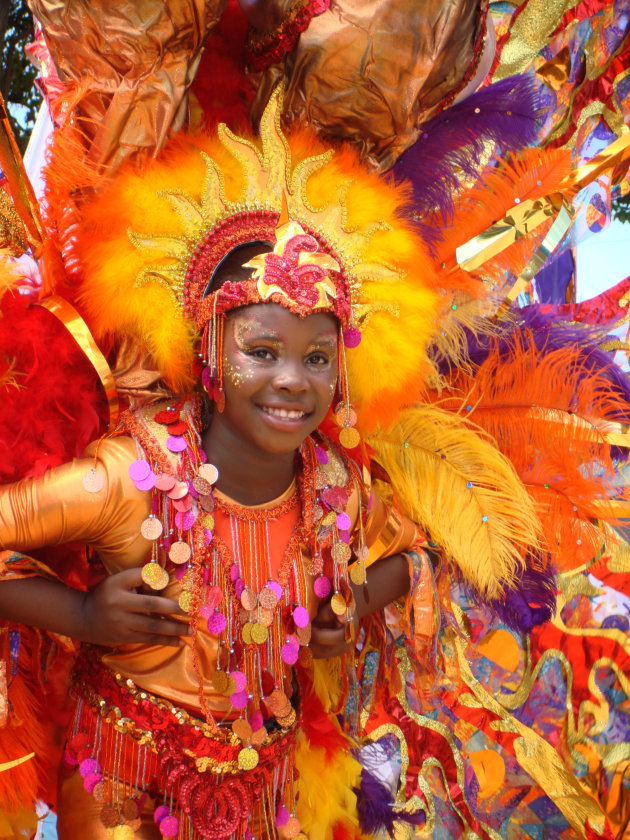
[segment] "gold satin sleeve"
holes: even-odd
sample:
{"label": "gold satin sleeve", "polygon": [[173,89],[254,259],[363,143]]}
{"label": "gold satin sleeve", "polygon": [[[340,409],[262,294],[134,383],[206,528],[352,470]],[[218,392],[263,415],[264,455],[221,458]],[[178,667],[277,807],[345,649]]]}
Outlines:
{"label": "gold satin sleeve", "polygon": [[[254,123],[258,121],[274,86],[282,78],[285,83],[285,118],[291,122],[309,123],[319,134],[358,145],[363,157],[377,169],[388,170],[401,153],[417,139],[421,124],[429,119],[444,104],[448,104],[475,74],[477,61],[481,58],[487,3],[471,0],[332,0],[330,8],[312,19],[295,48],[282,61],[260,74],[253,110]],[[294,0],[273,0],[260,6],[271,31],[286,16]]]}
{"label": "gold satin sleeve", "polygon": [[[151,546],[140,534],[140,524],[150,511],[150,494],[138,491],[128,475],[129,464],[138,457],[135,441],[127,437],[104,439],[98,447],[97,472],[104,478],[104,488],[97,493],[88,493],[83,486],[83,478],[94,465],[93,457],[82,458],[48,471],[39,478],[23,480],[0,488],[0,547],[26,552],[32,549],[78,541],[89,543],[96,551],[110,574],[134,566],[141,565]],[[96,445],[86,449],[86,455],[93,454]]]}

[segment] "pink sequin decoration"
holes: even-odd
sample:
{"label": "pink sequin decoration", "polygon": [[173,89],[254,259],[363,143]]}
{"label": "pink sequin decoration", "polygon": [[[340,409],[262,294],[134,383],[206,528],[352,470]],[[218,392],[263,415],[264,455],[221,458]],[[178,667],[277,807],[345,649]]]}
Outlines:
{"label": "pink sequin decoration", "polygon": [[208,588],[206,595],[206,603],[213,608],[219,606],[223,599],[223,594],[219,586],[213,585]]}
{"label": "pink sequin decoration", "polygon": [[245,675],[241,671],[235,670],[230,672],[230,675],[234,680],[236,687],[237,692],[242,692],[246,689],[247,685],[247,681]]}
{"label": "pink sequin decoration", "polygon": [[351,521],[348,515],[344,512],[337,514],[336,518],[336,522],[337,526],[340,531],[348,531],[351,526]]}
{"label": "pink sequin decoration", "polygon": [[155,485],[157,489],[161,491],[166,492],[170,491],[175,486],[176,480],[174,476],[169,473],[162,473],[156,476]]}
{"label": "pink sequin decoration", "polygon": [[212,635],[217,635],[224,631],[227,624],[227,620],[224,614],[220,612],[215,612],[208,620],[208,630]]}
{"label": "pink sequin decoration", "polygon": [[318,598],[326,598],[329,594],[332,588],[330,580],[324,576],[320,576],[315,580],[313,589],[315,593]]}
{"label": "pink sequin decoration", "polygon": [[156,477],[152,470],[150,471],[146,478],[139,481],[135,481],[135,485],[138,490],[143,491],[148,491],[153,489],[155,485]]}
{"label": "pink sequin decoration", "polygon": [[254,732],[262,728],[264,722],[262,714],[259,710],[255,710],[249,717],[249,722]]}
{"label": "pink sequin decoration", "polygon": [[175,517],[175,523],[177,527],[183,530],[189,530],[195,522],[195,516],[189,511],[184,513],[178,512]]}
{"label": "pink sequin decoration", "polygon": [[289,822],[290,814],[288,810],[285,805],[280,805],[277,811],[276,816],[276,826],[280,828],[285,826]]}
{"label": "pink sequin decoration", "polygon": [[242,709],[246,707],[248,700],[248,696],[247,691],[238,691],[230,695],[230,701],[232,705],[235,709]]}
{"label": "pink sequin decoration", "polygon": [[297,627],[303,628],[308,626],[310,620],[308,612],[306,608],[302,606],[297,606],[293,613],[293,619]]}
{"label": "pink sequin decoration", "polygon": [[144,460],[135,460],[129,467],[129,474],[133,481],[136,482],[146,479],[151,471],[150,464]]}
{"label": "pink sequin decoration", "polygon": [[274,580],[270,580],[267,585],[275,592],[279,601],[282,597],[283,593],[282,588],[278,582]]}
{"label": "pink sequin decoration", "polygon": [[352,327],[345,330],[343,334],[344,345],[351,349],[356,348],[361,342],[362,336],[360,330],[356,328]]}
{"label": "pink sequin decoration", "polygon": [[170,814],[162,819],[159,824],[159,830],[163,837],[170,838],[175,838],[179,833],[179,822],[178,818]]}
{"label": "pink sequin decoration", "polygon": [[286,665],[295,665],[298,659],[299,653],[299,648],[297,648],[293,645],[289,643],[285,643],[281,649],[281,656]]}
{"label": "pink sequin decoration", "polygon": [[165,818],[169,815],[170,811],[169,807],[164,804],[158,806],[155,810],[153,815],[153,819],[156,824],[158,824]]}
{"label": "pink sequin decoration", "polygon": [[187,444],[185,439],[180,436],[170,436],[167,440],[166,444],[169,451],[175,453],[179,453],[183,451],[187,448]]}

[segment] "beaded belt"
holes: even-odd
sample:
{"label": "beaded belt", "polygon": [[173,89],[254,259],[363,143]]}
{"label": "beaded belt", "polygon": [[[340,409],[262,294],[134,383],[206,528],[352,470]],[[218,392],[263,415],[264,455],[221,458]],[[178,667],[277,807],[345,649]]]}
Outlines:
{"label": "beaded belt", "polygon": [[146,746],[153,754],[150,764],[160,792],[174,799],[179,811],[187,816],[200,837],[216,840],[240,835],[255,805],[266,799],[276,798],[278,792],[267,791],[275,771],[291,753],[299,719],[289,728],[270,732],[256,751],[256,763],[250,768],[243,760],[243,746],[231,729],[212,730],[208,725],[162,698],[152,695],[121,675],[113,672],[98,661],[83,654],[76,663],[74,680],[75,690],[95,721],[91,726],[84,715],[75,721],[75,732],[69,740],[64,760],[68,768],[79,765],[86,789],[98,796],[104,807],[105,822],[112,826],[112,804],[103,798],[104,774],[113,779],[134,772],[133,767],[115,766],[111,758],[117,751],[107,744],[108,733],[129,735],[136,746]]}

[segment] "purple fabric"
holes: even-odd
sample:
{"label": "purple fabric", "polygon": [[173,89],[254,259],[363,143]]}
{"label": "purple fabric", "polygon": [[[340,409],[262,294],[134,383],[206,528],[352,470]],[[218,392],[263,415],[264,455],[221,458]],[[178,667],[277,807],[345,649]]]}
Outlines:
{"label": "purple fabric", "polygon": [[497,599],[489,603],[490,610],[494,610],[500,619],[511,628],[521,632],[528,633],[536,626],[544,623],[552,617],[555,611],[556,601],[556,585],[554,573],[550,570],[544,571],[533,569],[529,561],[519,583],[519,588],[510,588],[506,590],[502,599]]}
{"label": "purple fabric", "polygon": [[564,304],[567,300],[567,290],[574,275],[575,265],[573,254],[571,250],[567,248],[559,257],[539,271],[535,278],[534,282],[538,297],[541,303]]}
{"label": "purple fabric", "polygon": [[453,213],[453,198],[462,172],[469,178],[478,177],[481,160],[489,142],[497,144],[496,153],[501,155],[533,145],[537,142],[538,99],[529,76],[520,75],[507,78],[476,92],[461,102],[447,109],[422,126],[422,131],[417,142],[403,153],[393,168],[395,181],[408,181],[413,188],[414,208],[412,219],[422,228],[422,234],[429,243],[439,237],[439,228],[451,220]]}

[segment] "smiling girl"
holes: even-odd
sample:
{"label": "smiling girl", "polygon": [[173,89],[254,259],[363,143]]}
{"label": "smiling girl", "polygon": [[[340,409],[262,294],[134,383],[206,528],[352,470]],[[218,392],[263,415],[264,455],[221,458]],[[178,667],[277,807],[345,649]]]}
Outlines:
{"label": "smiling girl", "polygon": [[[429,835],[494,837],[505,815],[481,785],[490,752],[517,779],[525,805],[519,824],[528,824],[536,802],[555,810],[540,788],[551,765],[558,783],[558,818],[576,829],[598,813],[544,739],[513,719],[475,680],[466,661],[466,623],[453,611],[447,567],[412,519],[440,523],[449,556],[478,597],[495,603],[524,570],[524,557],[538,549],[540,536],[533,503],[508,460],[458,414],[420,405],[427,378],[437,374],[426,354],[441,308],[432,264],[412,226],[402,218],[407,193],[364,172],[351,153],[321,149],[310,135],[282,135],[277,91],[262,118],[260,146],[221,127],[218,138],[182,139],[143,172],[123,170],[87,208],[76,242],[84,283],[77,292],[98,340],[135,340],[150,356],[173,396],[128,407],[115,430],[89,446],[83,458],[2,489],[0,501],[1,616],[18,626],[10,639],[28,639],[24,625],[83,642],[74,666],[71,691],[75,706],[65,743],[57,809],[60,840],[303,838],[341,840],[422,830]],[[81,593],[23,551],[75,541],[89,545],[106,571],[99,584]],[[26,741],[16,728],[16,749],[26,749],[39,724],[31,710]],[[446,479],[425,486],[440,465]],[[9,654],[19,665],[22,642]]]}

